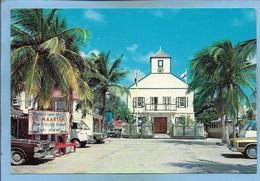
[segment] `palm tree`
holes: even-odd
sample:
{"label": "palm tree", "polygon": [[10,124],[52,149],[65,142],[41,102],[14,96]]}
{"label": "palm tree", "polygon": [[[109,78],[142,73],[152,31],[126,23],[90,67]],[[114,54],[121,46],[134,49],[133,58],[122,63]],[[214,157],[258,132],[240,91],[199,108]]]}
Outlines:
{"label": "palm tree", "polygon": [[252,63],[245,63],[245,57],[248,57],[248,54],[241,50],[240,45],[233,46],[229,40],[225,41],[216,43],[210,47],[202,50],[198,52],[190,62],[191,66],[191,74],[192,80],[189,85],[188,92],[196,91],[197,101],[204,103],[207,99],[213,100],[218,103],[219,107],[218,108],[221,114],[221,120],[223,129],[222,136],[222,140],[224,143],[226,139],[224,115],[228,116],[234,119],[237,115],[240,106],[244,103],[251,107],[250,101],[244,89],[246,86],[254,93],[254,88],[252,84],[256,78],[255,72],[256,68],[256,64]]}
{"label": "palm tree", "polygon": [[51,101],[54,89],[58,89],[62,91],[63,95],[66,95],[68,102],[72,96],[72,91],[76,91],[80,92],[83,98],[91,98],[90,89],[88,85],[81,80],[79,74],[80,72],[79,67],[84,65],[84,61],[79,54],[79,46],[84,45],[90,33],[85,29],[78,27],[67,29],[67,24],[65,18],[61,20],[57,13],[57,9],[16,9],[11,11],[11,85],[12,91],[16,94],[25,91],[27,95],[35,97],[38,104],[38,108],[42,109],[44,105],[51,106]]}
{"label": "palm tree", "polygon": [[122,56],[121,56],[117,59],[110,65],[110,50],[107,54],[103,53],[92,53],[90,58],[93,62],[94,60],[95,68],[92,73],[87,76],[92,80],[89,80],[91,86],[92,85],[93,86],[93,90],[100,93],[101,95],[100,99],[102,99],[102,106],[100,112],[103,116],[105,113],[106,101],[106,97],[108,92],[111,91],[119,93],[129,93],[128,89],[125,87],[117,83],[127,76],[128,70],[121,70],[119,69],[122,61]]}

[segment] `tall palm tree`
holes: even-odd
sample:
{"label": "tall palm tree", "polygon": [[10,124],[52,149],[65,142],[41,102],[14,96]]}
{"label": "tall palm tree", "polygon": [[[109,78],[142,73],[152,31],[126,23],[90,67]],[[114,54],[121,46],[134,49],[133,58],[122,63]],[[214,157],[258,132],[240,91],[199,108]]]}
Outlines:
{"label": "tall palm tree", "polygon": [[192,59],[190,63],[191,67],[191,74],[192,80],[189,85],[188,92],[195,91],[197,96],[197,101],[200,101],[202,103],[209,99],[213,100],[218,102],[219,108],[218,108],[221,114],[221,120],[223,129],[222,136],[222,140],[224,143],[226,139],[224,115],[234,118],[236,117],[240,106],[244,103],[251,107],[250,101],[244,89],[246,86],[254,93],[254,87],[251,83],[255,82],[256,76],[255,72],[256,68],[256,64],[252,63],[245,63],[245,57],[247,57],[246,53],[242,51],[240,45],[233,46],[229,40],[228,40],[214,44],[210,47],[202,50],[197,53]]}
{"label": "tall palm tree", "polygon": [[72,91],[77,91],[81,93],[83,98],[91,98],[91,97],[88,85],[80,80],[79,71],[79,65],[84,65],[83,60],[79,54],[79,46],[85,45],[85,43],[90,33],[85,29],[78,27],[68,29],[65,18],[61,19],[60,18],[57,13],[57,9],[15,9],[11,11],[11,86],[12,90],[15,94],[24,91],[30,96],[35,97],[40,109],[47,104],[48,108],[51,104],[51,100],[54,90],[58,89],[62,91],[63,95],[66,95],[68,100],[72,98]]}
{"label": "tall palm tree", "polygon": [[103,116],[105,114],[106,100],[106,96],[109,91],[114,91],[118,93],[129,93],[128,89],[125,87],[117,83],[120,81],[126,76],[129,71],[127,70],[120,70],[120,66],[122,61],[122,56],[121,56],[117,59],[111,63],[109,56],[110,56],[110,50],[107,54],[103,53],[92,53],[90,59],[95,62],[94,63],[96,67],[93,71],[89,77],[91,78],[90,82],[93,86],[93,90],[101,93],[102,96],[99,98],[102,99],[102,106],[100,111]]}

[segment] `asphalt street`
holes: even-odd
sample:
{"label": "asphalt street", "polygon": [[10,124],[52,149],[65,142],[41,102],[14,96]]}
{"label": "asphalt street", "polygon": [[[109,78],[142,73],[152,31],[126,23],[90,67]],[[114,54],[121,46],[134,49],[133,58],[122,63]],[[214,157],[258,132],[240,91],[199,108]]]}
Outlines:
{"label": "asphalt street", "polygon": [[86,147],[77,149],[75,153],[70,153],[54,159],[50,158],[41,159],[33,162],[28,162],[24,165],[18,166],[11,166],[11,174],[20,174],[49,173],[126,173],[184,173],[205,174],[209,173],[220,174],[255,174],[257,171],[257,159],[247,159],[242,154],[229,151],[226,146],[220,146],[215,143],[220,142],[220,139],[194,140],[162,139],[121,139],[111,138],[109,141],[108,138],[104,144],[97,144],[87,145]]}

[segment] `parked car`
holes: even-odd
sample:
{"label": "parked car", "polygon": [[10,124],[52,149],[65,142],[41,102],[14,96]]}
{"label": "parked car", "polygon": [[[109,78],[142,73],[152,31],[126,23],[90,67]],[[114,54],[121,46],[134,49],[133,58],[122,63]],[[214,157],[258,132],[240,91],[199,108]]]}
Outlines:
{"label": "parked car", "polygon": [[79,148],[79,147],[83,147],[89,142],[93,139],[91,135],[88,135],[88,130],[90,130],[90,128],[82,121],[76,121],[72,122],[70,138],[71,143],[72,142],[76,141],[76,147]]}
{"label": "parked car", "polygon": [[55,153],[55,147],[53,142],[46,140],[37,140],[21,139],[17,139],[13,136],[11,136],[11,164],[16,165],[20,165],[26,162],[27,160],[32,159],[36,159],[43,158],[49,155],[52,155],[52,157]]}
{"label": "parked car", "polygon": [[108,137],[117,137],[117,138],[121,136],[121,130],[120,129],[112,128],[110,129],[108,129],[107,134]]}
{"label": "parked car", "polygon": [[93,135],[93,139],[89,142],[93,144],[98,143],[104,143],[106,138],[107,138],[107,134],[106,133],[98,132],[94,132]]}
{"label": "parked car", "polygon": [[244,155],[249,158],[256,159],[257,157],[257,122],[254,120],[251,120],[247,121],[242,129],[239,133],[239,137],[237,138],[232,138],[228,139],[227,146],[230,150],[236,152],[240,152]]}

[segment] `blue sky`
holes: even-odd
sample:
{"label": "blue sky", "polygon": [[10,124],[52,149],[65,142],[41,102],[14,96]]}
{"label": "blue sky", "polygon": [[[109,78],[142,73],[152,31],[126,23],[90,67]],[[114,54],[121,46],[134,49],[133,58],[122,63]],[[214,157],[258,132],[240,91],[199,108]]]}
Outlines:
{"label": "blue sky", "polygon": [[250,39],[256,38],[256,13],[255,9],[238,8],[194,9],[196,8],[183,9],[163,8],[165,9],[133,8],[123,8],[119,9],[64,9],[59,13],[66,17],[69,27],[79,26],[85,28],[91,32],[91,39],[88,40],[87,45],[81,49],[83,55],[87,55],[92,51],[98,51],[107,52],[111,50],[110,56],[112,60],[117,58],[123,54],[124,56],[121,69],[129,69],[130,73],[125,80],[120,83],[125,86],[129,86],[134,83],[135,70],[139,70],[139,79],[150,73],[150,67],[149,58],[152,54],[157,52],[161,46],[163,51],[172,56],[171,72],[178,77],[184,72],[186,68],[189,70],[189,61],[197,51],[210,45],[215,42],[227,39],[231,40],[233,44]]}

